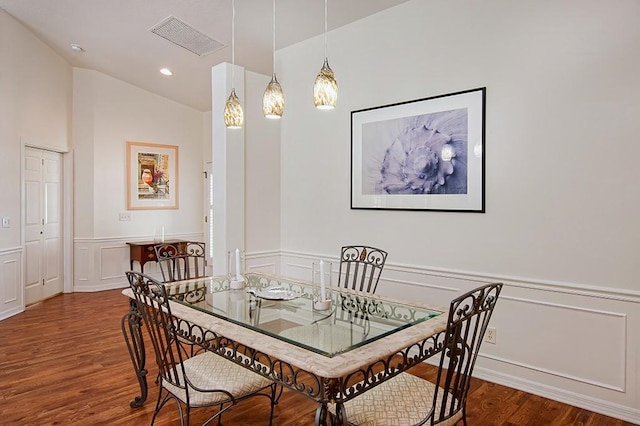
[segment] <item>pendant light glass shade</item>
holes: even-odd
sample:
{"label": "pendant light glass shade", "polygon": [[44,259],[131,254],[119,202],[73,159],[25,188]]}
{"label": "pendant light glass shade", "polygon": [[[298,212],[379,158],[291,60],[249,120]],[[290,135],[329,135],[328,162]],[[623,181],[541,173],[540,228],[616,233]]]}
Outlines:
{"label": "pendant light glass shade", "polygon": [[314,87],[314,103],[317,109],[332,109],[336,106],[338,86],[333,72],[328,63],[327,57],[325,59],[323,65],[315,80]]}
{"label": "pendant light glass shade", "polygon": [[277,80],[276,74],[274,73],[271,80],[268,84],[263,97],[263,112],[265,117],[269,119],[280,119],[283,115],[285,104],[284,94],[281,86]]}
{"label": "pendant light glass shade", "polygon": [[237,129],[242,127],[244,122],[244,117],[243,110],[238,97],[235,92],[234,84],[235,72],[235,0],[232,0],[232,73],[232,77],[231,81],[232,85],[232,90],[225,104],[224,117],[225,126],[230,129]]}
{"label": "pendant light glass shade", "polygon": [[313,97],[316,108],[326,110],[334,109],[336,105],[338,90],[338,85],[333,71],[328,64],[327,53],[327,26],[328,4],[328,0],[325,0],[324,39],[324,49],[325,57],[323,65],[315,80]]}
{"label": "pendant light glass shade", "polygon": [[273,72],[271,81],[268,84],[263,96],[263,113],[266,118],[271,119],[280,119],[283,114],[285,105],[284,94],[281,86],[277,79],[275,69],[275,41],[276,19],[276,0],[273,0],[273,34],[272,38],[273,48],[272,52],[273,56]]}
{"label": "pendant light glass shade", "polygon": [[243,126],[244,119],[243,110],[240,104],[240,102],[235,92],[235,89],[232,89],[231,93],[225,104],[224,117],[225,127],[232,129],[237,129]]}

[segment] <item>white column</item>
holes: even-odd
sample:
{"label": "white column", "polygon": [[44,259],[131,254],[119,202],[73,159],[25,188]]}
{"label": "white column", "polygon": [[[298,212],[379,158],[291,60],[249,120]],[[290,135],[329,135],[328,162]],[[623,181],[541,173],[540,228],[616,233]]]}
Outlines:
{"label": "white column", "polygon": [[237,248],[243,251],[245,247],[245,128],[237,129],[227,129],[224,124],[224,107],[233,85],[241,104],[245,109],[244,74],[244,68],[236,65],[232,81],[232,65],[228,63],[223,63],[212,67],[212,145],[213,204],[213,274],[217,275],[227,273],[227,251],[233,251]]}

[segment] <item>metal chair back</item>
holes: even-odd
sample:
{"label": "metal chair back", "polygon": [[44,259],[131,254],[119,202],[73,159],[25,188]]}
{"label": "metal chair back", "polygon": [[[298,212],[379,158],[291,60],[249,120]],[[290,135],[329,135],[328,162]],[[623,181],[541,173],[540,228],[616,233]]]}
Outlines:
{"label": "metal chair back", "polygon": [[185,380],[185,374],[183,360],[187,357],[177,338],[176,321],[172,314],[164,285],[151,277],[134,271],[127,271],[126,275],[136,300],[137,308],[147,329],[154,351],[155,358],[161,380],[168,382],[177,387],[184,390],[188,402],[189,390]]}
{"label": "metal chair back", "polygon": [[450,307],[444,345],[438,371],[432,413],[439,413],[432,421],[437,424],[451,418],[462,410],[463,418],[467,417],[464,412],[472,374],[476,359],[490,319],[502,288],[503,283],[495,283],[480,287],[458,297],[451,302]]}
{"label": "metal chair back", "polygon": [[376,290],[380,276],[387,258],[387,252],[378,248],[367,246],[352,246],[343,246],[341,250],[340,265],[338,277],[338,287],[367,292],[373,294]]}
{"label": "metal chair back", "polygon": [[187,270],[188,278],[197,278],[206,276],[206,245],[202,242],[187,242],[184,248],[184,252],[187,262]]}
{"label": "metal chair back", "polygon": [[186,259],[183,252],[178,244],[159,244],[154,246],[157,261],[161,271],[164,283],[183,280],[188,278],[188,267]]}
{"label": "metal chair back", "polygon": [[[189,425],[190,409],[195,408],[217,406],[218,408],[210,418],[202,424],[208,425],[217,417],[219,425],[222,414],[240,401],[255,396],[267,397],[271,403],[269,425],[272,425],[276,387],[276,383],[256,372],[266,371],[266,367],[259,364],[256,360],[239,353],[234,353],[232,361],[216,353],[220,353],[219,338],[214,332],[173,316],[165,284],[157,281],[151,277],[134,271],[130,271],[126,274],[135,298],[135,306],[147,329],[152,344],[159,373],[160,390],[151,422],[152,426],[159,412],[172,398],[178,405],[181,425]],[[185,344],[201,344],[211,350],[188,356]],[[253,373],[247,371],[245,366],[258,364]]]}

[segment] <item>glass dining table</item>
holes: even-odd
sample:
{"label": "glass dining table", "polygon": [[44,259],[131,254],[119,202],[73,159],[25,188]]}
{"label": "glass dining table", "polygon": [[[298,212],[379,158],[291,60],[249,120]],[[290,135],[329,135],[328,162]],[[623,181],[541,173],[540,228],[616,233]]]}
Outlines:
{"label": "glass dining table", "polygon": [[[340,423],[346,424],[342,408],[344,402],[440,352],[447,319],[446,308],[394,300],[365,293],[332,288],[328,293],[329,303],[314,304],[314,288],[310,283],[258,273],[247,273],[243,289],[231,289],[229,277],[208,277],[165,284],[176,326],[181,338],[234,361],[318,402],[315,424],[327,424],[327,404],[335,403]],[[147,392],[144,347],[139,316],[134,303],[130,303],[130,311],[123,319],[123,331],[141,387],[141,395],[132,402],[132,406],[143,405]],[[122,292],[132,298],[131,289]]]}

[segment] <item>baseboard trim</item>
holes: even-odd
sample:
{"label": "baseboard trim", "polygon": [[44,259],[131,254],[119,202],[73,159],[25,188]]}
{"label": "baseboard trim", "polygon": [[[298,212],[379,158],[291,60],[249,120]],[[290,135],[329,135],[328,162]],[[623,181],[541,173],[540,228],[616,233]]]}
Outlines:
{"label": "baseboard trim", "polygon": [[640,410],[594,398],[549,386],[492,370],[476,366],[474,370],[474,377],[505,386],[516,389],[567,404],[582,408],[611,417],[621,419],[636,424],[640,424]]}
{"label": "baseboard trim", "polygon": [[0,314],[0,321],[21,313],[25,311],[23,307],[16,307],[16,308],[5,311]]}

